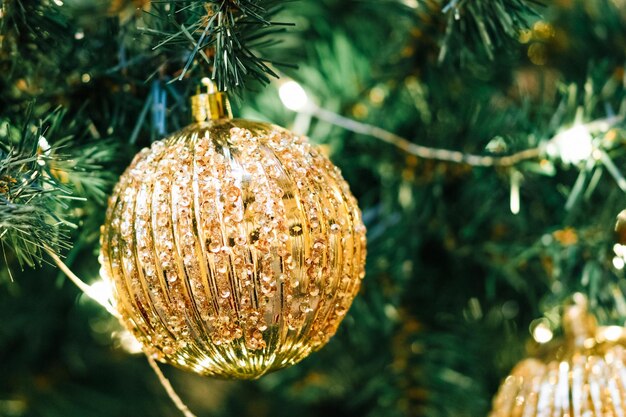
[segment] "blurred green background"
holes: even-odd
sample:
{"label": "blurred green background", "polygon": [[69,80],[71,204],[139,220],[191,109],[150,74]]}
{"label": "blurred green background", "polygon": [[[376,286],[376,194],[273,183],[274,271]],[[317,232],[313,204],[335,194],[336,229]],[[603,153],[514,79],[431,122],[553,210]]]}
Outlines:
{"label": "blurred green background", "polygon": [[[215,380],[163,367],[182,398],[198,416],[326,416],[393,417],[398,416],[457,417],[486,415],[499,382],[525,354],[525,347],[538,323],[558,336],[561,307],[575,291],[588,295],[591,309],[602,323],[623,325],[626,319],[623,267],[613,245],[626,243],[626,237],[614,232],[616,216],[626,205],[626,194],[617,183],[626,159],[625,95],[626,3],[622,0],[558,0],[541,3],[518,0],[303,0],[281,3],[274,21],[295,23],[283,33],[266,32],[267,45],[254,45],[268,58],[283,77],[264,86],[252,78],[232,101],[236,115],[300,129],[302,117],[284,107],[277,93],[283,80],[291,78],[301,84],[318,107],[391,131],[421,145],[487,155],[504,155],[543,145],[578,122],[586,124],[610,118],[611,125],[589,130],[597,153],[568,164],[563,154],[576,145],[565,140],[557,150],[510,167],[478,167],[418,158],[372,137],[356,134],[314,117],[304,133],[327,150],[358,198],[368,230],[368,264],[361,292],[332,342],[300,364],[252,382]],[[70,201],[49,195],[22,204],[40,204],[38,214],[11,214],[9,200],[0,198],[0,245],[0,417],[72,417],[179,416],[141,354],[130,354],[121,328],[104,310],[81,294],[45,257],[29,266],[19,254],[37,250],[27,243],[8,239],[17,220],[37,229],[50,213],[76,225],[62,228],[71,249],[60,248],[71,268],[90,284],[98,280],[98,238],[107,193],[137,150],[189,123],[188,95],[207,72],[200,57],[189,55],[195,44],[180,38],[156,48],[163,40],[199,19],[187,6],[204,2],[169,2],[62,0],[0,0],[0,137],[4,159],[8,148],[43,135],[55,148],[57,183],[85,201]],[[0,197],[9,186],[10,166],[0,166]],[[512,214],[510,200],[519,184],[520,210]],[[31,146],[30,153],[43,153],[41,143]],[[182,10],[174,20],[167,16],[178,6]],[[174,81],[190,63],[182,81]],[[34,240],[48,236],[26,233]]]}

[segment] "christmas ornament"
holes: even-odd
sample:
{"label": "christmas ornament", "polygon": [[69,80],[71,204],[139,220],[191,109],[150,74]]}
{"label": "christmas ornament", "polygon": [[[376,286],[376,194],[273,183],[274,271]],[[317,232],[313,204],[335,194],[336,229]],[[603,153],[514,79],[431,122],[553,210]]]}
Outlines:
{"label": "christmas ornament", "polygon": [[211,91],[194,97],[192,103],[196,123],[140,152],[120,179],[111,197],[101,236],[103,275],[112,282],[114,301],[125,325],[151,354],[163,362],[202,374],[250,379],[293,364],[324,345],[334,333],[349,308],[364,275],[365,251],[365,231],[357,204],[339,170],[303,138],[274,125],[231,118],[229,105],[223,93]]}
{"label": "christmas ornament", "polygon": [[535,358],[527,359],[518,364],[502,384],[494,400],[490,417],[510,417],[514,416],[535,417],[566,417],[623,416],[626,409],[626,357],[624,328],[616,326],[597,328],[594,319],[586,313],[584,306],[577,305],[569,308],[564,319],[565,340],[547,349],[546,353]]}

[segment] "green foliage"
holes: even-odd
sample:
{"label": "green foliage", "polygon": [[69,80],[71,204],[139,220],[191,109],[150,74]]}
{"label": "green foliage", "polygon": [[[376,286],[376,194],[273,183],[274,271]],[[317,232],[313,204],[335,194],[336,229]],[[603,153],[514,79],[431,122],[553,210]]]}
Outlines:
{"label": "green foliage", "polygon": [[70,192],[56,180],[50,172],[51,163],[55,157],[55,150],[50,148],[43,135],[44,129],[40,127],[33,131],[27,127],[23,129],[17,144],[13,145],[8,133],[10,129],[8,125],[4,124],[5,133],[1,139],[2,148],[0,152],[0,241],[5,258],[7,248],[13,251],[20,265],[34,266],[42,262],[42,253],[47,249],[58,251],[69,247],[66,233],[60,230],[61,226],[74,226],[63,217],[58,216],[67,208],[63,200]]}
{"label": "green foliage", "polygon": [[528,28],[530,17],[539,17],[535,8],[542,5],[541,1],[533,0],[506,0],[484,1],[451,0],[443,7],[442,12],[447,15],[447,23],[446,33],[439,56],[440,61],[444,61],[449,51],[452,50],[452,54],[457,55],[456,50],[462,50],[461,56],[464,61],[480,59],[485,56],[490,60],[494,60],[496,49],[505,46],[512,46],[522,30]]}
{"label": "green foliage", "polygon": [[[269,65],[276,64],[262,55],[261,51],[276,44],[285,24],[271,20],[283,7],[285,1],[277,0],[216,0],[214,1],[179,1],[155,3],[151,13],[155,17],[154,26],[145,30],[156,37],[155,49],[167,47],[176,56],[184,58],[185,62],[178,79],[182,79],[190,68],[197,66],[210,69],[211,78],[215,80],[219,90],[240,93],[252,80],[265,84],[270,82],[269,76],[278,77]],[[190,49],[190,52],[181,57],[182,52]],[[205,65],[201,65],[195,58],[201,59]]]}
{"label": "green foliage", "polygon": [[79,145],[76,141],[74,124],[64,120],[64,111],[55,111],[35,125],[27,121],[19,131],[7,121],[2,122],[0,130],[0,244],[5,260],[8,260],[7,249],[15,257],[20,265],[33,267],[42,263],[44,251],[48,250],[58,253],[71,247],[67,228],[77,228],[76,224],[71,221],[77,217],[72,208],[73,202],[88,197],[103,203],[112,177],[102,170],[101,163],[110,159],[116,147],[106,142]]}
{"label": "green foliage", "polygon": [[[68,47],[68,41],[72,35],[69,31],[67,18],[61,12],[60,8],[50,0],[2,0],[2,18],[0,18],[0,70],[7,75],[0,78],[0,83],[3,93],[0,99],[0,105],[7,106],[18,101],[24,101],[40,92],[43,87],[42,79],[49,78],[59,70],[65,68],[65,62],[57,60],[57,56],[63,56]],[[26,62],[34,64],[25,66]]]}

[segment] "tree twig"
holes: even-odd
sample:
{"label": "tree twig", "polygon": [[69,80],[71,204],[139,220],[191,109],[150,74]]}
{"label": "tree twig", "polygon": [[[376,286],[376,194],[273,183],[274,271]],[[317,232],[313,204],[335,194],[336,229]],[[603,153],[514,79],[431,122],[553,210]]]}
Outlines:
{"label": "tree twig", "polygon": [[169,381],[164,375],[156,362],[148,353],[144,351],[149,364],[158,378],[161,384],[167,393],[170,398],[177,408],[185,417],[197,417],[189,409],[184,403],[175,391]]}

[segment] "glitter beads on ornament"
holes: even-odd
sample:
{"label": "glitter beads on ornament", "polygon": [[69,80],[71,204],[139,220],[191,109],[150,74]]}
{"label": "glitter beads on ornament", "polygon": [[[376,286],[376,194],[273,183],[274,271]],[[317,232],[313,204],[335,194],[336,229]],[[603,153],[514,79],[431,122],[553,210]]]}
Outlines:
{"label": "glitter beads on ornament", "polygon": [[325,344],[335,332],[357,293],[364,274],[365,252],[365,231],[357,203],[337,168],[304,139],[273,125],[229,118],[228,102],[220,92],[196,95],[193,101],[196,123],[140,152],[122,176],[111,197],[101,237],[103,275],[110,280],[114,289],[114,301],[125,325],[151,354],[164,362],[202,374],[251,379],[298,362]]}
{"label": "glitter beads on ornament", "polygon": [[580,306],[570,307],[565,318],[566,340],[549,347],[547,352],[535,358],[526,359],[519,363],[502,384],[494,401],[490,417],[593,417],[608,416],[615,417],[624,416],[626,408],[626,335],[623,328],[615,326],[602,328],[596,328],[594,319]]}

